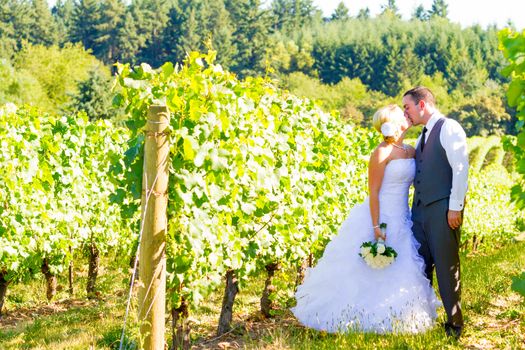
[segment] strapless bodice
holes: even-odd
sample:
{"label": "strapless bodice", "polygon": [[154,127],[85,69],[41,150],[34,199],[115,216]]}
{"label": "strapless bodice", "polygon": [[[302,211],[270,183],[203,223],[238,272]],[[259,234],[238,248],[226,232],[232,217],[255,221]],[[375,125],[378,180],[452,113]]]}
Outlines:
{"label": "strapless bodice", "polygon": [[414,179],[416,167],[415,164],[415,159],[411,158],[406,159],[399,159],[391,160],[386,166],[382,184],[380,190],[379,196],[380,204],[380,214],[390,216],[395,215],[399,215],[402,217],[408,216],[408,195],[410,186]]}

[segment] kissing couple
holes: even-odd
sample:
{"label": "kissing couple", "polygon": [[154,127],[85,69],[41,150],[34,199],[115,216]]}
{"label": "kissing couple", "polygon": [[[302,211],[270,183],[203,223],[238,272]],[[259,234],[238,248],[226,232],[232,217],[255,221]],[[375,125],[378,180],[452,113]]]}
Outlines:
{"label": "kissing couple", "polygon": [[[443,304],[447,319],[443,327],[448,336],[459,338],[463,328],[461,295],[459,245],[469,166],[465,131],[456,120],[447,118],[439,112],[434,96],[428,88],[419,86],[406,92],[402,98],[403,109],[396,105],[390,105],[378,110],[373,117],[373,127],[385,138],[371,154],[368,169],[368,183],[369,195],[364,202],[352,208],[336,236],[328,244],[316,266],[308,269],[304,281],[298,288],[295,295],[297,303],[291,310],[300,323],[308,327],[333,333],[351,331],[381,333],[421,333],[433,327],[437,316],[436,309]],[[397,251],[397,257],[391,264],[381,269],[371,268],[359,254],[362,242],[378,240]],[[408,128],[419,125],[424,126],[415,148],[403,142]],[[437,298],[432,286],[434,269],[441,302]],[[411,185],[415,186],[411,209],[409,205],[409,190]],[[386,223],[386,232],[382,229]]]}

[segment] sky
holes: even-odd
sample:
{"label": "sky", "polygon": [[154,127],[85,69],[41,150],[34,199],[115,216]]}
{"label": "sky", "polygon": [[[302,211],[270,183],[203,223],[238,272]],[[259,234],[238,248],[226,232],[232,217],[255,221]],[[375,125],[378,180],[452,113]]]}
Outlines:
{"label": "sky", "polygon": [[[509,19],[511,20],[517,30],[525,29],[525,0],[447,0],[449,16],[448,17],[451,21],[460,23],[463,27],[478,24],[485,28],[491,24],[495,24],[500,28],[506,26]],[[371,10],[372,17],[381,12],[382,5],[386,4],[388,0],[343,0],[351,16],[356,16],[360,9],[367,7]],[[417,6],[421,4],[428,11],[431,7],[433,0],[396,0],[396,4],[403,18],[409,19]],[[330,16],[341,0],[313,0],[315,6],[322,10],[326,17]]]}

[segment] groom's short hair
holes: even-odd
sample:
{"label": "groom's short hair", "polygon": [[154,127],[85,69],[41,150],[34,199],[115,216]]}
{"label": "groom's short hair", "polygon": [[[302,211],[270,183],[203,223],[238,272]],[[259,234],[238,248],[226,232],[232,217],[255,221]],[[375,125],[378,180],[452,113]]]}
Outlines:
{"label": "groom's short hair", "polygon": [[435,106],[435,99],[433,94],[430,90],[429,88],[422,86],[417,86],[407,91],[403,96],[404,97],[408,95],[412,97],[412,98],[416,104],[420,101],[422,100]]}

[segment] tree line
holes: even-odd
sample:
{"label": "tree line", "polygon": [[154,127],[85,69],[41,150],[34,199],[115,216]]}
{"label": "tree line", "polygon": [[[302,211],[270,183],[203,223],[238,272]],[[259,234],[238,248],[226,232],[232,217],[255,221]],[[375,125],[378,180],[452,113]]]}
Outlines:
{"label": "tree line", "polygon": [[[497,26],[464,28],[448,19],[448,6],[444,0],[434,0],[429,10],[419,4],[409,20],[401,19],[395,0],[385,0],[381,13],[373,17],[368,8],[351,10],[358,15],[352,16],[343,2],[326,18],[311,0],[273,0],[268,6],[259,0],[133,0],[129,3],[119,0],[60,0],[50,9],[44,0],[0,0],[0,45],[3,70],[8,78],[28,68],[19,57],[25,52],[26,59],[35,60],[28,52],[41,45],[55,51],[75,47],[95,56],[102,63],[96,67],[92,64],[84,66],[74,88],[67,90],[59,104],[51,95],[49,104],[60,110],[80,108],[94,117],[112,117],[110,98],[103,96],[109,89],[109,70],[115,62],[138,64],[145,62],[156,68],[168,61],[181,63],[190,51],[207,51],[210,47],[218,52],[217,62],[240,77],[270,75],[294,93],[320,101],[326,108],[338,110],[344,116],[366,126],[375,108],[385,103],[398,102],[403,91],[416,84],[430,85],[435,91],[442,110],[465,125],[469,135],[513,133],[515,111],[507,107],[504,92],[508,79],[499,74],[505,60],[498,49]],[[0,92],[1,102],[27,81],[19,77],[9,92]],[[43,83],[41,95],[49,96],[48,85]]]}

